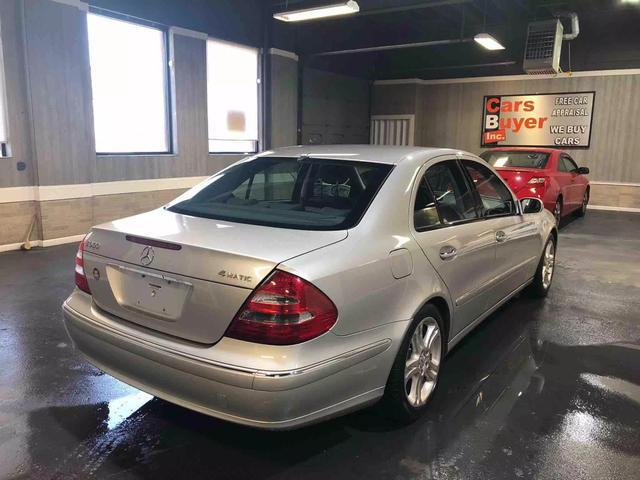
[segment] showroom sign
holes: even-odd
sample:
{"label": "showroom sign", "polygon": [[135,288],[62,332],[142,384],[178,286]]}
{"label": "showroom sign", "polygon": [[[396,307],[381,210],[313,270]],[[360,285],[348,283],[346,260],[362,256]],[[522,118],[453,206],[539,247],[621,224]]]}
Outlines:
{"label": "showroom sign", "polygon": [[484,147],[511,146],[576,147],[589,148],[595,92],[576,92],[533,95],[485,96],[483,107],[483,120],[481,144]]}

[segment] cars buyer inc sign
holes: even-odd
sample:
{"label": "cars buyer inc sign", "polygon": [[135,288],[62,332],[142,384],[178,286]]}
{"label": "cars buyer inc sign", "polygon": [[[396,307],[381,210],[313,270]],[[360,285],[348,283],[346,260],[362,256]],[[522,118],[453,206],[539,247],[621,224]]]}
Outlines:
{"label": "cars buyer inc sign", "polygon": [[485,147],[510,146],[589,147],[595,92],[576,92],[533,95],[484,96],[481,146]]}

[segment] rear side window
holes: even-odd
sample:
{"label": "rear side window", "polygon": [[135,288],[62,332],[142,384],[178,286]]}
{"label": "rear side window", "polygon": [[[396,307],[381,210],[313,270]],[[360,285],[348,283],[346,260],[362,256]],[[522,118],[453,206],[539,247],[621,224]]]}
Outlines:
{"label": "rear side window", "polygon": [[460,169],[456,161],[451,160],[439,163],[429,168],[425,174],[425,178],[435,201],[441,221],[445,224],[450,224],[471,219],[478,218],[474,201],[473,194]]}
{"label": "rear side window", "polygon": [[516,151],[487,151],[480,155],[484,160],[495,168],[505,167],[506,168],[531,168],[542,169],[546,167],[550,154],[538,152]]}
{"label": "rear side window", "polygon": [[507,215],[514,214],[516,210],[512,195],[503,182],[487,167],[477,162],[463,160],[462,163],[473,183],[480,198],[481,204],[482,216],[487,217],[499,215]]}
{"label": "rear side window", "polygon": [[417,230],[423,230],[441,223],[437,209],[435,199],[428,184],[425,175],[421,180],[418,186],[414,207],[414,228]]}
{"label": "rear side window", "polygon": [[200,217],[285,228],[315,230],[329,230],[348,229],[357,224],[391,170],[393,165],[338,160],[302,159],[286,157],[263,157],[241,163],[215,176],[205,186],[190,190],[169,205],[168,209],[173,212]]}

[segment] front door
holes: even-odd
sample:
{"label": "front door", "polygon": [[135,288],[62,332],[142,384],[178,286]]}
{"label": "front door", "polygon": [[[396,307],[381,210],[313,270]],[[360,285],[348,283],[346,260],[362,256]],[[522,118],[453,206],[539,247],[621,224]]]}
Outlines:
{"label": "front door", "polygon": [[530,215],[520,215],[516,207],[516,201],[502,179],[484,164],[474,160],[462,159],[462,165],[474,184],[481,206],[481,215],[485,220],[485,228],[492,233],[496,243],[496,259],[492,277],[485,290],[489,308],[498,303],[530,279],[534,274],[539,258],[538,252],[542,249],[541,240],[536,226]]}
{"label": "front door", "polygon": [[414,236],[429,261],[438,273],[447,287],[455,309],[450,333],[452,338],[486,310],[488,300],[483,294],[483,287],[492,279],[496,248],[495,233],[492,228],[480,219],[474,193],[457,160],[450,159],[438,162],[421,173],[419,182],[416,187],[414,212]]}

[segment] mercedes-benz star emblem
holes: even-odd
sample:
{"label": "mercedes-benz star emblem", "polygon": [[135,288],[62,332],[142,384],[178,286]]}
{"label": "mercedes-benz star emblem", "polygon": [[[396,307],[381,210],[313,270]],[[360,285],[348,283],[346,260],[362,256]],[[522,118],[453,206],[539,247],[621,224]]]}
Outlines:
{"label": "mercedes-benz star emblem", "polygon": [[155,255],[154,249],[150,246],[145,246],[142,251],[140,257],[140,262],[143,266],[147,266],[151,264],[153,262]]}

